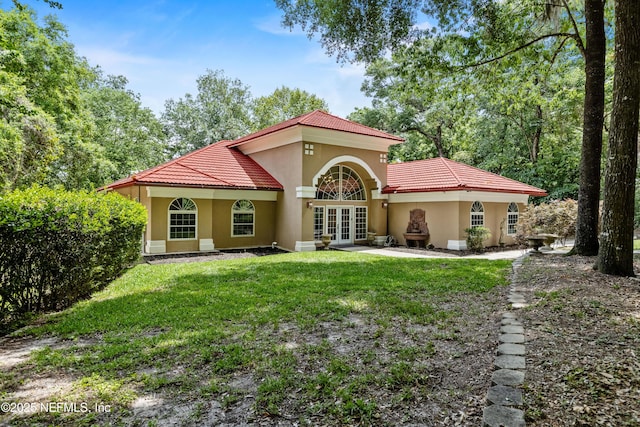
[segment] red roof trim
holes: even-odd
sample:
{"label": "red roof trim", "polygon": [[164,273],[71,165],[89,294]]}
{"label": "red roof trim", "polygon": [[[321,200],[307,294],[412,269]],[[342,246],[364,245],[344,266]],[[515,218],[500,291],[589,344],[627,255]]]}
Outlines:
{"label": "red roof trim", "polygon": [[283,186],[261,166],[251,158],[243,154],[238,150],[229,146],[232,141],[221,141],[188,153],[183,156],[118,181],[104,187],[102,189],[115,189],[135,185],[152,185],[179,186],[197,188],[232,189],[265,190],[283,190]]}
{"label": "red roof trim", "polygon": [[234,147],[261,137],[283,130],[293,127],[297,125],[345,132],[393,140],[399,143],[405,140],[400,137],[351,121],[335,116],[321,110],[316,110],[266,128],[254,133],[240,138],[234,141],[230,146]]}
{"label": "red roof trim", "polygon": [[513,194],[527,194],[533,196],[546,196],[547,194],[544,190],[471,166],[440,157],[436,158],[403,163],[391,164],[387,166],[388,185],[383,189],[382,193],[410,193],[456,191],[478,191]]}

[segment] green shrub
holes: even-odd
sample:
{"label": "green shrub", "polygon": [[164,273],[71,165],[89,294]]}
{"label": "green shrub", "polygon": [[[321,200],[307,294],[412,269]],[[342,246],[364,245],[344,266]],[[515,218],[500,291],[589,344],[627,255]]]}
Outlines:
{"label": "green shrub", "polygon": [[102,288],[121,273],[139,257],[142,233],[145,226],[147,216],[144,207],[115,193],[68,192],[35,186],[26,190],[17,190],[0,196],[0,323],[23,314],[62,309]]}
{"label": "green shrub", "polygon": [[476,226],[464,230],[467,235],[466,240],[467,248],[473,251],[480,252],[484,251],[484,240],[488,239],[492,235],[489,229],[485,227],[480,226]]}
{"label": "green shrub", "polygon": [[527,244],[526,237],[528,236],[541,233],[558,235],[563,245],[567,238],[575,235],[576,225],[578,210],[577,201],[570,199],[559,201],[559,200],[537,205],[529,205],[525,211],[520,214],[517,225],[517,229],[515,238],[518,243],[523,244]]}

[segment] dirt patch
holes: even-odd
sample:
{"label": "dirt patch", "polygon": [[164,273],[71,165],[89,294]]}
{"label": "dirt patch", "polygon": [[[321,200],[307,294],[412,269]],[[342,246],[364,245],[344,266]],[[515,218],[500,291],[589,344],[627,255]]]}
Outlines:
{"label": "dirt patch", "polygon": [[190,262],[222,261],[225,260],[254,257],[286,253],[287,251],[274,247],[258,247],[256,248],[224,250],[205,253],[188,253],[176,254],[144,255],[144,261],[150,264],[185,263]]}
{"label": "dirt patch", "polygon": [[518,287],[532,305],[521,312],[527,340],[526,373],[524,389],[525,412],[529,426],[611,426],[640,425],[640,280],[607,276],[594,271],[595,258],[546,255],[530,257],[518,275]]}
{"label": "dirt patch", "polygon": [[526,246],[514,245],[493,246],[485,247],[482,251],[462,250],[454,250],[443,248],[437,248],[430,245],[425,248],[421,248],[401,246],[394,246],[387,249],[403,252],[421,254],[425,254],[430,256],[461,257],[472,256],[482,254],[488,254],[520,250],[524,251],[528,249]]}

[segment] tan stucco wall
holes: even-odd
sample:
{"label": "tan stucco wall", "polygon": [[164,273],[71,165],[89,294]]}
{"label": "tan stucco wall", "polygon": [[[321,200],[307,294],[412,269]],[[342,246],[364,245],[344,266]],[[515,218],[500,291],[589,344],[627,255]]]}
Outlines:
{"label": "tan stucco wall", "polygon": [[[401,245],[407,245],[403,235],[406,231],[410,210],[417,208],[425,210],[425,214],[431,237],[430,243],[439,248],[446,248],[449,240],[465,240],[466,236],[464,230],[470,227],[470,210],[473,202],[427,202],[395,203],[389,204],[389,234],[393,235]],[[505,218],[503,242],[507,245],[514,244],[514,237],[507,235],[506,224],[508,203],[483,202],[485,214],[485,226],[491,230],[491,237],[485,241],[485,246],[493,246],[498,245],[500,234],[500,223]],[[527,205],[518,203],[519,211],[523,212]]]}
{"label": "tan stucco wall", "polygon": [[[303,161],[304,168],[303,173],[303,185],[312,187],[319,184],[313,180],[318,174],[327,172],[330,167],[340,164],[350,167],[360,176],[366,188],[366,201],[362,202],[346,201],[340,202],[314,200],[314,206],[366,206],[368,214],[368,230],[382,236],[387,235],[387,209],[382,207],[382,199],[373,199],[371,190],[380,190],[379,186],[374,178],[358,161],[344,160],[344,156],[353,157],[366,164],[380,181],[383,187],[386,181],[387,164],[380,162],[380,154],[387,154],[382,152],[313,143],[314,156],[305,155]],[[307,209],[303,219],[303,236],[305,240],[313,240],[313,210]]]}
{"label": "tan stucco wall", "polygon": [[416,202],[414,203],[396,203],[390,204],[388,208],[389,214],[389,232],[397,239],[399,244],[406,245],[406,242],[403,236],[405,232],[409,221],[410,211],[417,208],[425,210],[425,217],[430,233],[430,243],[439,248],[446,248],[449,240],[457,240],[459,220],[458,219],[459,213],[458,202]]}
{"label": "tan stucco wall", "polygon": [[[509,202],[482,202],[484,209],[484,216],[485,226],[491,230],[491,237],[485,241],[485,246],[495,246],[499,244],[500,236],[500,226],[503,219],[505,220],[503,227],[503,241],[507,246],[515,243],[513,236],[507,235],[507,226],[506,221]],[[467,238],[463,230],[470,227],[470,220],[471,216],[470,211],[473,202],[460,202],[460,240]],[[526,207],[524,204],[518,203],[519,212],[523,212]]]}
{"label": "tan stucco wall", "polygon": [[[386,183],[387,163],[380,163],[380,154],[387,154],[381,152],[329,145],[314,143],[314,156],[305,155],[303,161],[303,180],[301,185],[310,186],[318,184],[312,181],[314,176],[320,172],[327,172],[319,170],[332,160],[344,156],[351,156],[360,159],[370,167],[375,175],[381,180],[383,187]],[[354,168],[363,179],[371,178],[368,173],[362,167],[351,162],[340,162]]]}
{"label": "tan stucco wall", "polygon": [[300,186],[302,181],[302,159],[303,153],[301,143],[296,143],[249,155],[283,185],[285,191],[278,195],[277,207],[270,227],[275,231],[272,238],[279,246],[290,250],[294,249],[296,241],[302,240],[302,232],[303,214],[307,214],[306,203],[296,197],[296,187]]}
{"label": "tan stucco wall", "polygon": [[[367,206],[369,223],[368,229],[382,235],[387,235],[386,223],[387,225],[386,210],[382,208],[382,200],[372,199],[371,191],[379,186],[366,170],[356,162],[337,162],[353,168],[363,180],[367,191],[367,202],[332,202],[318,201],[313,198],[298,198],[296,192],[297,187],[313,187],[316,183],[312,179],[319,173],[327,170],[320,170],[329,163],[336,164],[331,161],[342,156],[349,156],[357,158],[368,165],[384,186],[386,179],[386,163],[379,162],[382,152],[315,143],[300,142],[249,155],[281,183],[285,191],[279,195],[278,205],[274,225],[276,231],[274,240],[282,247],[293,250],[297,241],[313,241],[314,216],[313,209],[308,208],[307,204],[310,200],[316,206],[336,205]],[[313,155],[304,154],[305,144],[313,144]]]}
{"label": "tan stucco wall", "polygon": [[232,237],[232,216],[231,209],[236,200],[215,200],[213,210],[213,220],[212,222],[213,232],[212,236],[217,249],[263,246],[270,246],[275,239],[275,230],[274,226],[276,214],[276,202],[262,201],[252,201],[255,209],[255,217],[254,236],[246,237]]}
{"label": "tan stucco wall", "polygon": [[232,237],[232,218],[231,209],[236,200],[217,200],[192,198],[197,207],[197,237],[193,240],[168,240],[168,207],[174,198],[148,198],[146,188],[142,186],[134,186],[118,189],[117,192],[125,196],[141,202],[147,209],[149,217],[147,228],[144,235],[144,240],[166,240],[166,252],[182,252],[199,251],[199,239],[213,239],[216,249],[221,249],[243,247],[270,246],[275,238],[275,225],[277,202],[251,200],[255,208],[255,235],[250,237]]}

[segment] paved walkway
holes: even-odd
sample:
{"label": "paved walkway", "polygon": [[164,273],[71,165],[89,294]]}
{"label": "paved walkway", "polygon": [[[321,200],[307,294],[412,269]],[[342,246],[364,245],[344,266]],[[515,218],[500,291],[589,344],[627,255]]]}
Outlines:
{"label": "paved walkway", "polygon": [[[377,255],[396,257],[413,258],[439,258],[490,259],[494,260],[503,259],[516,259],[526,254],[530,249],[523,249],[495,252],[490,252],[474,255],[461,256],[454,254],[443,252],[424,250],[412,250],[405,248],[384,248],[365,246],[337,246],[332,249],[354,252],[358,252]],[[557,251],[546,252],[552,253]]]}

